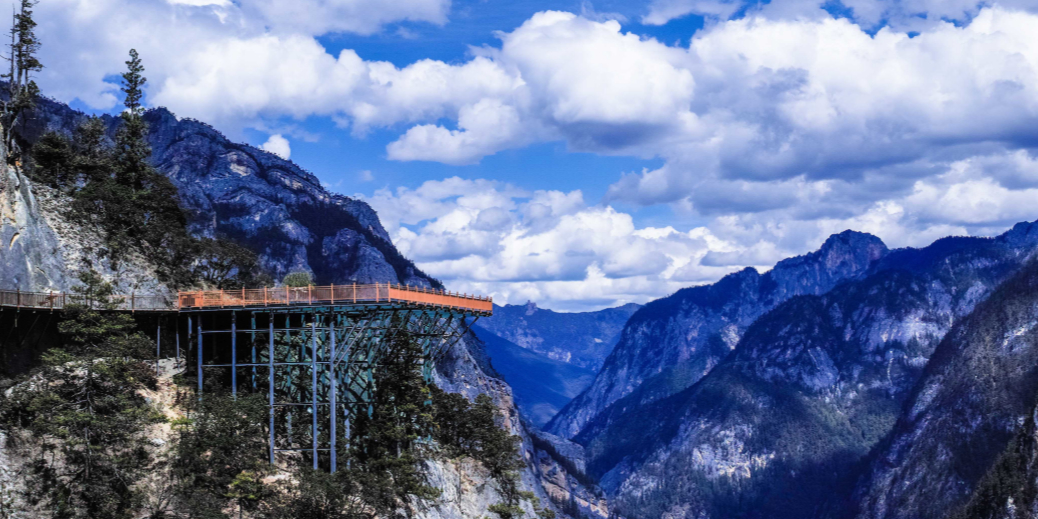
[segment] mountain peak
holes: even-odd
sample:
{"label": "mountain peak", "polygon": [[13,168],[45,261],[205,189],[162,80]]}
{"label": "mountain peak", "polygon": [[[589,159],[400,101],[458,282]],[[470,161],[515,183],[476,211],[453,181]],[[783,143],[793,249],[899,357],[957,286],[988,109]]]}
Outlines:
{"label": "mountain peak", "polygon": [[1033,244],[1038,242],[1038,221],[1033,222],[1021,222],[1014,225],[1013,228],[999,236],[998,238],[1013,246],[1020,246],[1028,244]]}
{"label": "mountain peak", "polygon": [[887,251],[887,247],[880,238],[872,234],[848,229],[842,232],[829,236],[820,248],[819,252],[827,253],[828,251],[855,249],[862,250],[867,249],[878,255],[873,259],[876,259]]}

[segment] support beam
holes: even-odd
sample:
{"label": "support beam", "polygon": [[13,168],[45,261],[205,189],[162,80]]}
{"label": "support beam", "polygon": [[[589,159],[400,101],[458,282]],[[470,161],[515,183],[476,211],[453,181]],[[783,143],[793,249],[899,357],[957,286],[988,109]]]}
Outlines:
{"label": "support beam", "polygon": [[318,421],[317,414],[318,410],[317,401],[317,351],[316,328],[316,314],[311,314],[311,323],[312,327],[311,340],[312,347],[311,350],[311,356],[312,366],[311,370],[312,378],[312,438],[313,460],[313,470],[318,469]]}
{"label": "support beam", "polygon": [[[334,474],[337,469],[337,406],[337,392],[338,380],[336,376],[334,361],[329,366],[330,418],[330,472]],[[334,325],[334,316],[329,315],[330,347],[329,358],[334,360],[336,353],[336,339]]]}
{"label": "support beam", "polygon": [[157,319],[156,349],[156,374],[157,376],[161,374],[160,368],[161,348],[161,321],[162,317],[160,315]]}
{"label": "support beam", "polygon": [[274,390],[275,384],[274,349],[274,313],[269,313],[269,336],[268,369],[269,385],[268,389],[269,415],[269,423],[270,463],[275,465],[275,411]]}
{"label": "support beam", "polygon": [[232,399],[236,400],[237,394],[237,340],[236,325],[236,312],[232,311],[231,316],[231,363],[232,367],[231,376],[231,385]]}
{"label": "support beam", "polygon": [[203,393],[203,333],[202,320],[199,315],[198,324],[198,334],[197,357],[197,373],[198,395],[199,402],[201,401]]}

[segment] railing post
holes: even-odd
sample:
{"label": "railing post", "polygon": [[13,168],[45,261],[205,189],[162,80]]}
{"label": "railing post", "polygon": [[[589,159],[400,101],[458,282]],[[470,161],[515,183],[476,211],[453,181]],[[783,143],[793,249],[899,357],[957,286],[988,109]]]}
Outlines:
{"label": "railing post", "polygon": [[330,287],[331,300],[331,304],[334,305],[335,301],[334,284],[331,284]]}
{"label": "railing post", "polygon": [[268,299],[267,288],[265,285],[263,289],[264,301],[264,307],[269,306]]}
{"label": "railing post", "polygon": [[357,285],[355,281],[353,284],[353,303],[356,303],[357,301]]}
{"label": "railing post", "polygon": [[21,300],[20,287],[16,289],[16,308],[20,308],[21,306]]}
{"label": "railing post", "polygon": [[313,295],[312,290],[313,286],[312,285],[308,285],[308,304],[311,305],[313,304]]}
{"label": "railing post", "polygon": [[131,293],[131,313],[135,313],[135,291],[134,291],[132,292]]}

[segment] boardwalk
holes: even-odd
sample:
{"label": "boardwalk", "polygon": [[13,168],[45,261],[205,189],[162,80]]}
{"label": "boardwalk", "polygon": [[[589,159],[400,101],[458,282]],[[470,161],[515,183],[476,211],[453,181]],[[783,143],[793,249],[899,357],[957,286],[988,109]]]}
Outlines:
{"label": "boardwalk", "polygon": [[[401,304],[408,306],[465,310],[480,315],[491,315],[493,308],[492,298],[409,286],[379,283],[375,284],[362,284],[229,290],[180,292],[176,298],[151,294],[133,294],[117,296],[118,309],[123,311],[174,312],[185,310],[327,305],[346,304]],[[7,307],[44,310],[61,310],[77,301],[76,296],[57,292],[0,291],[0,307]]]}

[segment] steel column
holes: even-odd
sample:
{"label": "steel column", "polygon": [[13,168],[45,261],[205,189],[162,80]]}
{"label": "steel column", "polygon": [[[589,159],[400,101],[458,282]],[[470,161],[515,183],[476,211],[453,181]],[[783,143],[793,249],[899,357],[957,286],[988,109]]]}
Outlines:
{"label": "steel column", "polygon": [[203,330],[201,316],[199,316],[198,323],[197,369],[198,399],[201,401],[203,393]]}
{"label": "steel column", "polygon": [[269,415],[269,431],[270,453],[270,463],[275,465],[275,420],[274,393],[275,379],[274,356],[274,314],[270,312],[269,319],[269,342],[268,371],[269,385],[268,389]]}
{"label": "steel column", "polygon": [[312,314],[311,328],[312,327],[311,337],[312,349],[311,347],[312,375],[312,438],[313,460],[313,469],[318,469],[318,438],[317,397],[317,352],[316,329],[316,314]]}
{"label": "steel column", "polygon": [[231,376],[231,386],[232,398],[236,400],[237,390],[237,362],[236,339],[236,312],[232,311],[231,314],[231,367],[232,371]]}
{"label": "steel column", "polygon": [[330,405],[330,472],[334,474],[337,469],[337,453],[336,449],[337,445],[336,429],[337,425],[337,401],[336,397],[338,381],[336,377],[334,358],[336,354],[336,340],[334,326],[334,316],[329,314],[330,346],[329,359],[333,361],[329,363]]}

